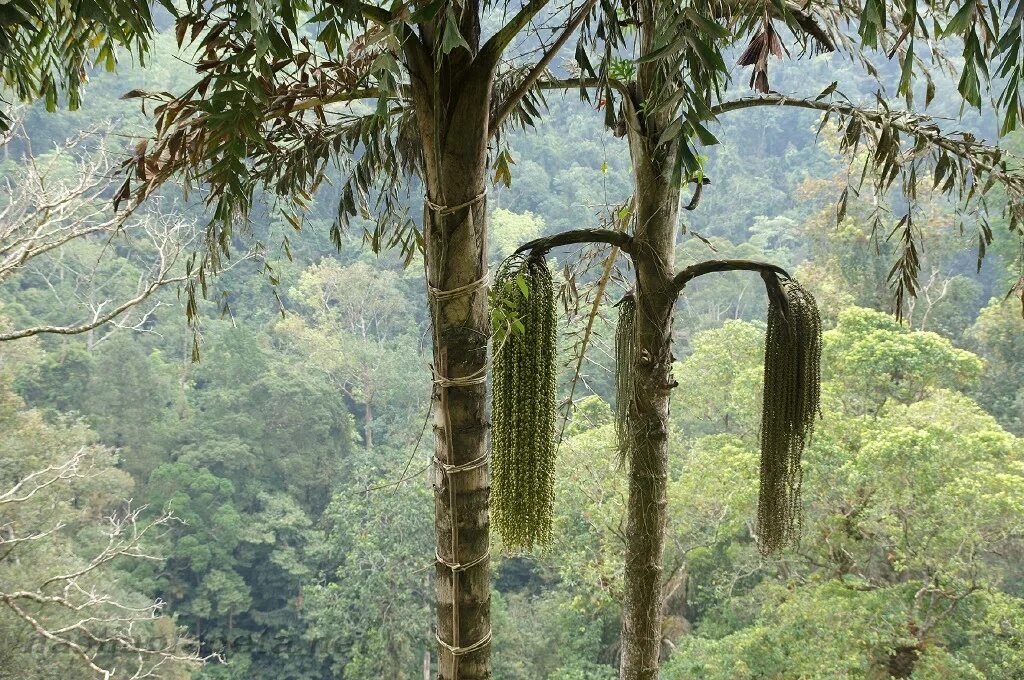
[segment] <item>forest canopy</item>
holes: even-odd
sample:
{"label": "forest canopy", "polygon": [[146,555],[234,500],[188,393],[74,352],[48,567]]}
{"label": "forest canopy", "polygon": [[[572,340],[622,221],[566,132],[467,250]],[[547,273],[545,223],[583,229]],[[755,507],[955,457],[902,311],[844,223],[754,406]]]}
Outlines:
{"label": "forest canopy", "polygon": [[1017,678],[1024,663],[1024,300],[1019,115],[1020,6],[928,3],[935,26],[880,2],[748,10],[740,3],[664,3],[680,10],[648,22],[658,3],[391,3],[85,3],[18,0],[0,6],[0,641],[0,679],[167,677],[174,680],[444,678],[611,680],[615,678]]}

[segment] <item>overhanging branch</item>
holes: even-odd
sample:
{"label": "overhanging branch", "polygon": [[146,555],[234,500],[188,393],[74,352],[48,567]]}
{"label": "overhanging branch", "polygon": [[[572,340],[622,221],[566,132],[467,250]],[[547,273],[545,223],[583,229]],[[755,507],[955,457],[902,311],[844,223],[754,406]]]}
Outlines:
{"label": "overhanging branch", "polygon": [[563,232],[554,235],[533,240],[521,246],[516,250],[516,255],[529,251],[534,255],[542,256],[554,248],[567,245],[577,245],[591,243],[602,243],[617,247],[627,253],[632,254],[633,238],[627,234],[617,231],[602,229],[583,229]]}
{"label": "overhanging branch", "polygon": [[[355,101],[365,99],[379,99],[382,93],[380,89],[375,87],[367,87],[339,93],[333,96],[321,98],[317,97],[300,101],[289,107],[280,107],[272,109],[264,115],[264,121],[289,115],[292,113],[339,103]],[[407,94],[405,88],[401,88],[403,95]]]}
{"label": "overhanging branch", "polygon": [[598,88],[607,85],[618,91],[624,97],[631,100],[631,95],[627,83],[616,79],[586,78],[569,78],[567,79],[548,79],[540,81],[536,84],[536,88],[544,90],[567,90],[579,88]]}
{"label": "overhanging branch", "polygon": [[673,291],[677,296],[692,279],[709,273],[729,271],[755,271],[763,274],[775,274],[787,278],[791,278],[786,270],[776,265],[759,261],[743,259],[728,259],[726,260],[709,260],[689,266],[677,273],[673,280]]}
{"label": "overhanging branch", "polygon": [[787,96],[774,93],[762,96],[743,98],[721,103],[710,108],[712,114],[716,116],[733,111],[765,106],[780,106],[806,109],[826,113],[831,112],[844,116],[858,116],[875,124],[891,126],[895,130],[923,139],[937,147],[959,157],[968,157],[976,169],[986,172],[994,172],[995,168],[992,164],[980,159],[969,151],[985,146],[976,140],[959,139],[945,135],[931,119],[914,113],[859,107],[852,104]]}

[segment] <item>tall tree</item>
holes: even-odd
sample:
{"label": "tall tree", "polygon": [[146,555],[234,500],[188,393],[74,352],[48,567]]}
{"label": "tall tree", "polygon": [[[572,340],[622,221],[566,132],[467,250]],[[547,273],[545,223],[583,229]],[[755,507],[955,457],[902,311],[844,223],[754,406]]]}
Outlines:
{"label": "tall tree", "polygon": [[[487,307],[487,150],[504,123],[531,120],[517,105],[594,8],[597,0],[579,0],[552,13],[549,0],[514,3],[483,0],[449,0],[381,5],[353,0],[269,3],[228,0],[212,4],[190,1],[175,11],[178,39],[196,43],[198,83],[183,94],[132,93],[155,100],[156,141],[141,144],[118,198],[143,198],[171,177],[207,185],[213,212],[200,269],[216,272],[261,188],[274,192],[296,230],[302,220],[293,214],[327,178],[332,160],[342,165],[338,223],[332,234],[340,243],[340,229],[356,214],[376,213],[376,225],[367,236],[375,248],[398,245],[411,258],[417,249],[423,250],[433,326],[438,616],[441,679],[490,677],[488,466],[485,384],[490,320]],[[552,14],[556,29],[534,64],[501,67],[505,52],[542,12]],[[401,193],[406,175],[416,175],[425,194],[422,227],[413,224]],[[372,112],[363,115],[343,102],[371,98]],[[485,18],[504,17],[496,31],[484,38]]]}
{"label": "tall tree", "polygon": [[[928,66],[943,67],[946,57],[940,37],[962,38],[964,66],[958,90],[966,103],[978,107],[991,70],[1005,77],[998,104],[1002,131],[1014,129],[1022,103],[1018,95],[1021,12],[1017,2],[984,7],[974,2],[907,4],[813,2],[805,5],[702,2],[666,3],[641,0],[602,14],[598,39],[599,66],[593,67],[582,50],[580,86],[597,89],[609,125],[628,140],[636,180],[631,233],[589,231],[565,233],[526,244],[522,250],[537,254],[572,243],[605,242],[630,256],[636,272],[634,328],[626,330],[632,348],[618,359],[633,364],[618,396],[624,415],[634,423],[626,429],[630,484],[620,678],[657,678],[661,658],[662,568],[668,463],[667,427],[672,376],[672,316],[675,299],[693,276],[731,269],[757,269],[769,280],[773,268],[763,263],[717,261],[676,271],[674,264],[682,186],[688,183],[696,187],[686,209],[696,209],[707,178],[697,147],[718,142],[706,126],[731,111],[760,106],[790,106],[821,111],[823,126],[837,123],[843,131],[843,150],[867,149],[860,180],[840,194],[838,212],[841,220],[849,191],[870,190],[881,196],[900,189],[908,206],[893,228],[898,257],[889,275],[899,311],[916,290],[920,264],[914,220],[919,181],[926,176],[961,205],[977,198],[983,208],[989,188],[1000,184],[1007,192],[1010,231],[1022,236],[1020,220],[1024,183],[999,148],[985,145],[970,133],[946,134],[930,119],[912,111],[914,86],[924,79],[926,105],[935,92]],[[794,41],[803,53],[840,51],[878,78],[872,55],[898,60],[900,75],[897,92],[905,98],[908,110],[893,109],[880,88],[877,108],[860,107],[842,96],[839,82],[808,96],[787,97],[769,90],[769,62],[785,53],[784,39]],[[750,85],[760,96],[729,99],[726,51],[735,45],[744,48],[737,63],[751,67]],[[979,260],[993,237],[984,212],[970,223],[978,230]],[[544,82],[539,88],[571,87],[573,81]],[[883,217],[876,213],[873,223],[880,229]],[[928,42],[928,50],[917,50],[915,44]]]}

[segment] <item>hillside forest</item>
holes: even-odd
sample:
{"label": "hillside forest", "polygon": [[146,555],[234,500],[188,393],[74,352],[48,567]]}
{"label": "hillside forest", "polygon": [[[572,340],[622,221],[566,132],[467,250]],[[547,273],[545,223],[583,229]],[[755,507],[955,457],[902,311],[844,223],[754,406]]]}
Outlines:
{"label": "hillside forest", "polygon": [[[45,102],[12,105],[0,157],[0,226],[38,224],[76,236],[24,262],[0,261],[0,642],[0,680],[159,677],[174,680],[361,680],[430,678],[436,666],[430,321],[422,251],[367,247],[374,220],[361,214],[339,235],[332,235],[344,182],[325,183],[310,199],[299,233],[290,214],[257,201],[226,265],[193,297],[187,278],[209,219],[202,189],[168,184],[113,229],[110,221],[122,163],[152,124],[129,90],[185,90],[194,78],[169,24],[145,64],[121,62],[115,73],[91,72],[78,110],[47,111]],[[663,586],[662,679],[873,678],[1015,680],[1024,665],[1024,325],[1020,301],[1006,295],[1024,268],[1024,251],[996,216],[995,238],[979,264],[977,234],[954,216],[954,201],[923,179],[916,221],[921,246],[918,290],[896,307],[889,274],[898,250],[876,216],[899,212],[901,197],[850,193],[837,220],[837,201],[851,174],[870,166],[818,112],[777,107],[736,112],[716,127],[699,206],[682,214],[675,259],[684,265],[712,258],[764,259],[787,269],[815,296],[822,319],[821,414],[803,454],[800,541],[764,558],[755,540],[767,298],[750,272],[721,272],[688,285],[675,308]],[[628,493],[615,427],[615,305],[633,285],[625,261],[611,275],[590,328],[596,270],[609,248],[593,245],[547,253],[558,303],[557,451],[551,542],[533,552],[506,547],[495,533],[490,548],[493,677],[502,680],[612,680],[618,677]],[[633,194],[634,176],[627,141],[602,124],[600,105],[571,91],[546,93],[544,116],[503,138],[509,178],[488,188],[490,269],[533,238],[607,224]],[[838,78],[850,97],[872,98],[874,85],[847,61],[827,54],[773,68],[773,90],[819,92]],[[995,139],[995,121],[985,111],[963,110],[953,80],[938,76],[931,114]],[[98,646],[91,667],[66,639]],[[1024,137],[1011,132],[999,144],[1024,155]],[[417,210],[422,187],[413,185],[404,199]],[[82,325],[84,332],[17,332]],[[584,332],[591,338],[585,357],[576,356]]]}

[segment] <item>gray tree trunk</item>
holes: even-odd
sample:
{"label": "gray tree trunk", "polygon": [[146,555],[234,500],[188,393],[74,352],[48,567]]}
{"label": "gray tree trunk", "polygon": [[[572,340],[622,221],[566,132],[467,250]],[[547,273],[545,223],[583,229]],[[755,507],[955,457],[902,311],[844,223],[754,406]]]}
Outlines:
{"label": "gray tree trunk", "polygon": [[[435,530],[439,560],[436,565],[437,603],[437,633],[440,640],[438,674],[440,680],[482,680],[490,677],[490,567],[488,558],[490,470],[486,460],[488,421],[485,383],[466,380],[485,375],[490,326],[486,287],[479,285],[456,297],[431,301],[435,385],[432,397],[436,460],[448,466],[462,466],[483,460],[484,464],[449,473],[435,465]],[[425,207],[424,218],[427,281],[434,290],[448,291],[482,281],[487,271],[486,252],[487,211],[485,198],[488,126],[493,68],[480,68],[474,59],[479,43],[479,9],[469,1],[462,13],[461,31],[472,50],[454,49],[436,68],[428,54],[410,57],[412,98],[423,147],[423,172],[428,200],[437,207]],[[449,566],[475,562],[474,566],[461,570]],[[447,647],[474,649],[467,653],[453,652]],[[457,384],[437,383],[441,377]],[[431,45],[432,37],[426,34],[424,42]]]}
{"label": "gray tree trunk", "polygon": [[[634,373],[636,381],[631,407],[629,474],[620,680],[652,680],[658,678],[661,652],[663,601],[662,581],[668,469],[668,425],[671,389],[676,385],[672,377],[672,318],[675,299],[672,282],[680,190],[672,180],[675,144],[656,145],[667,121],[644,119],[636,106],[628,134],[636,181],[636,216],[633,253],[636,269],[636,351]],[[637,82],[642,93],[645,81],[643,72]]]}

